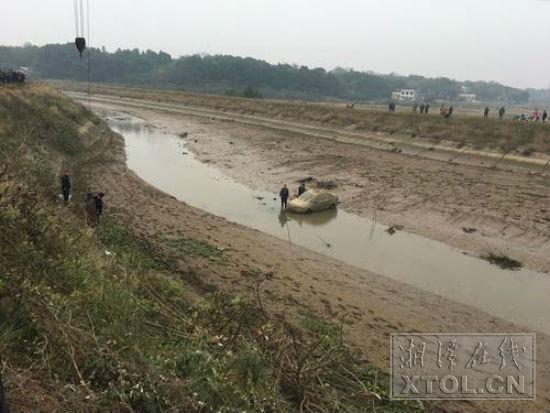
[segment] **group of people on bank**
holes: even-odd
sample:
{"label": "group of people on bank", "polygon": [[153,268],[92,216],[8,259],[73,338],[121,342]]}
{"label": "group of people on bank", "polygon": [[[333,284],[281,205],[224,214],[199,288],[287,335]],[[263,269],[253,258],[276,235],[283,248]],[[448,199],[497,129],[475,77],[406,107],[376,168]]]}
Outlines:
{"label": "group of people on bank", "polygon": [[[423,103],[417,104],[419,103],[414,103],[412,107],[412,112],[416,113],[420,112],[420,114],[427,114],[429,113],[430,105],[427,103]],[[397,106],[395,102],[391,101],[388,106],[388,110],[391,112],[395,112]]]}
{"label": "group of people on bank", "polygon": [[[498,116],[500,120],[504,119],[506,112],[506,110],[504,106],[501,106],[498,111]],[[484,116],[483,114],[484,119],[487,119],[489,117],[490,111],[490,109],[487,105],[484,110]]]}
{"label": "group of people on bank", "polygon": [[[540,111],[537,109],[530,115],[520,114],[513,117],[514,120],[537,122],[542,122],[544,123],[548,121],[549,117],[548,113],[546,109]],[[413,113],[428,114],[430,109],[430,105],[423,103],[414,103],[412,106]],[[448,106],[444,104],[440,108],[439,113],[441,117],[448,119],[452,117],[454,110],[454,106]],[[501,105],[496,112],[499,119],[502,120],[506,118],[506,108]],[[486,119],[490,117],[491,110],[487,105],[483,111],[483,118]],[[395,102],[391,101],[388,106],[388,110],[391,112],[395,112],[397,106]]]}
{"label": "group of people on bank", "polygon": [[[95,194],[87,193],[85,200],[86,211],[90,224],[94,225],[98,225],[103,211],[104,205],[103,199],[104,197],[104,192],[99,192]],[[61,192],[63,201],[65,205],[68,205],[72,198],[71,191],[71,186],[70,173],[67,169],[61,177]]]}
{"label": "group of people on bank", "polygon": [[[542,111],[536,110],[529,116],[523,113],[513,116],[513,120],[527,121],[536,122],[546,122],[548,119],[548,113],[546,109]],[[498,112],[499,119],[504,119],[506,112],[505,108],[501,107]],[[484,112],[484,118],[488,118],[490,111],[489,107],[485,107]]]}
{"label": "group of people on bank", "polygon": [[17,83],[21,84],[25,82],[26,77],[25,73],[24,73],[20,71],[15,71],[10,69],[8,72],[4,72],[0,70],[0,84],[13,83]]}

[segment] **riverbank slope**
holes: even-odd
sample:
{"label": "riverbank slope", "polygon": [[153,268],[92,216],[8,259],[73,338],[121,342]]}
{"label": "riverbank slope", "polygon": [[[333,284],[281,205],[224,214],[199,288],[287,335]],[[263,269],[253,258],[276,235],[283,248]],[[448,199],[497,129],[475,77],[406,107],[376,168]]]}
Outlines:
{"label": "riverbank slope", "polygon": [[[141,181],[125,167],[123,141],[96,116],[48,87],[36,85],[0,87],[0,371],[6,399],[12,412],[123,412],[298,411],[331,411],[337,402],[339,411],[423,411],[428,405],[389,402],[386,376],[375,363],[364,358],[359,346],[352,346],[346,319],[326,317],[298,304],[287,311],[277,312],[267,298],[274,280],[282,276],[257,257],[216,242],[208,227],[233,228],[233,235],[250,233],[178,202]],[[86,192],[106,191],[107,213],[99,227],[89,227],[83,200]],[[57,200],[60,171],[71,170],[73,197],[69,206]],[[240,288],[225,288],[232,278]],[[176,217],[183,218],[175,227],[170,224]]]}

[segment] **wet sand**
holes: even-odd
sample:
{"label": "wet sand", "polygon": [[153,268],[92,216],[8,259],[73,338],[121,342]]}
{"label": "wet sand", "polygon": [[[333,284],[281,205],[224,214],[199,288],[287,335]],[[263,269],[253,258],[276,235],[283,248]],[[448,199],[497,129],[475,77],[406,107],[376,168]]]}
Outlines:
{"label": "wet sand", "polygon": [[[403,226],[406,231],[439,241],[475,256],[481,256],[490,252],[509,256],[520,261],[530,270],[550,272],[550,167],[543,173],[538,159],[526,159],[524,163],[500,160],[495,156],[483,157],[410,147],[396,141],[395,146],[403,147],[404,153],[394,153],[384,145],[377,150],[370,146],[359,145],[354,141],[338,141],[339,137],[308,125],[301,129],[282,121],[273,124],[259,120],[255,126],[252,119],[241,120],[239,115],[224,112],[146,101],[98,97],[97,105],[119,104],[129,113],[157,122],[167,131],[177,133],[188,132],[191,148],[200,159],[215,165],[235,180],[255,189],[277,191],[284,181],[297,188],[297,181],[309,177],[322,181],[336,181],[342,209],[369,218],[376,216],[378,223]],[[471,233],[464,232],[464,228],[476,230]]]}
{"label": "wet sand", "polygon": [[[441,243],[399,230],[390,234],[387,227],[376,222],[338,209],[310,215],[294,214],[281,210],[277,194],[251,189],[242,184],[235,182],[209,163],[203,163],[188,149],[189,139],[148,127],[137,118],[125,120],[110,119],[109,125],[124,137],[128,167],[148,183],[190,205],[237,223],[263,232],[339,260],[343,262],[477,308],[497,317],[550,334],[550,319],[548,315],[548,293],[550,289],[550,277],[546,274],[523,270],[505,270],[478,258],[468,256]],[[520,288],[524,294],[518,295]]]}

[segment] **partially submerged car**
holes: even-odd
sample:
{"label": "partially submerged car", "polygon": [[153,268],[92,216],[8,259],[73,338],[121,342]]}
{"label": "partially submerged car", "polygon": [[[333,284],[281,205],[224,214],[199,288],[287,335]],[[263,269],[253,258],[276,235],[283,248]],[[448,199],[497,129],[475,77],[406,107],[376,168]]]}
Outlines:
{"label": "partially submerged car", "polygon": [[291,212],[300,213],[311,213],[336,208],[338,201],[337,195],[329,192],[317,192],[312,190],[308,190],[300,196],[293,199],[288,202],[287,210]]}

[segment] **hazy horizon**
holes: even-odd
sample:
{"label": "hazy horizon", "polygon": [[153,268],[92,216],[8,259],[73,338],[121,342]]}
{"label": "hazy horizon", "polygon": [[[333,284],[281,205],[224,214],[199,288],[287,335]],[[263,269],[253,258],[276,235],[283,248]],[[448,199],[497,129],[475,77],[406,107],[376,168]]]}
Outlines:
{"label": "hazy horizon", "polygon": [[[550,32],[550,3],[542,0],[487,0],[480,4],[474,0],[462,0],[460,4],[443,3],[433,0],[418,0],[413,4],[404,0],[342,0],[336,4],[325,0],[266,0],[261,4],[252,0],[210,0],[186,4],[168,0],[159,0],[151,7],[152,3],[144,0],[120,0],[115,3],[104,0],[90,0],[90,42],[93,47],[105,47],[110,51],[120,49],[163,50],[175,57],[199,53],[220,54],[257,58],[274,64],[285,63],[332,69],[339,67],[382,74],[417,75],[429,77],[447,77],[458,80],[476,80],[493,81],[521,88],[550,88],[550,55],[546,50]],[[1,44],[21,46],[27,42],[37,45],[71,42],[75,37],[73,1],[53,0],[47,3],[36,0],[30,0],[2,11],[7,16],[0,30]]]}

